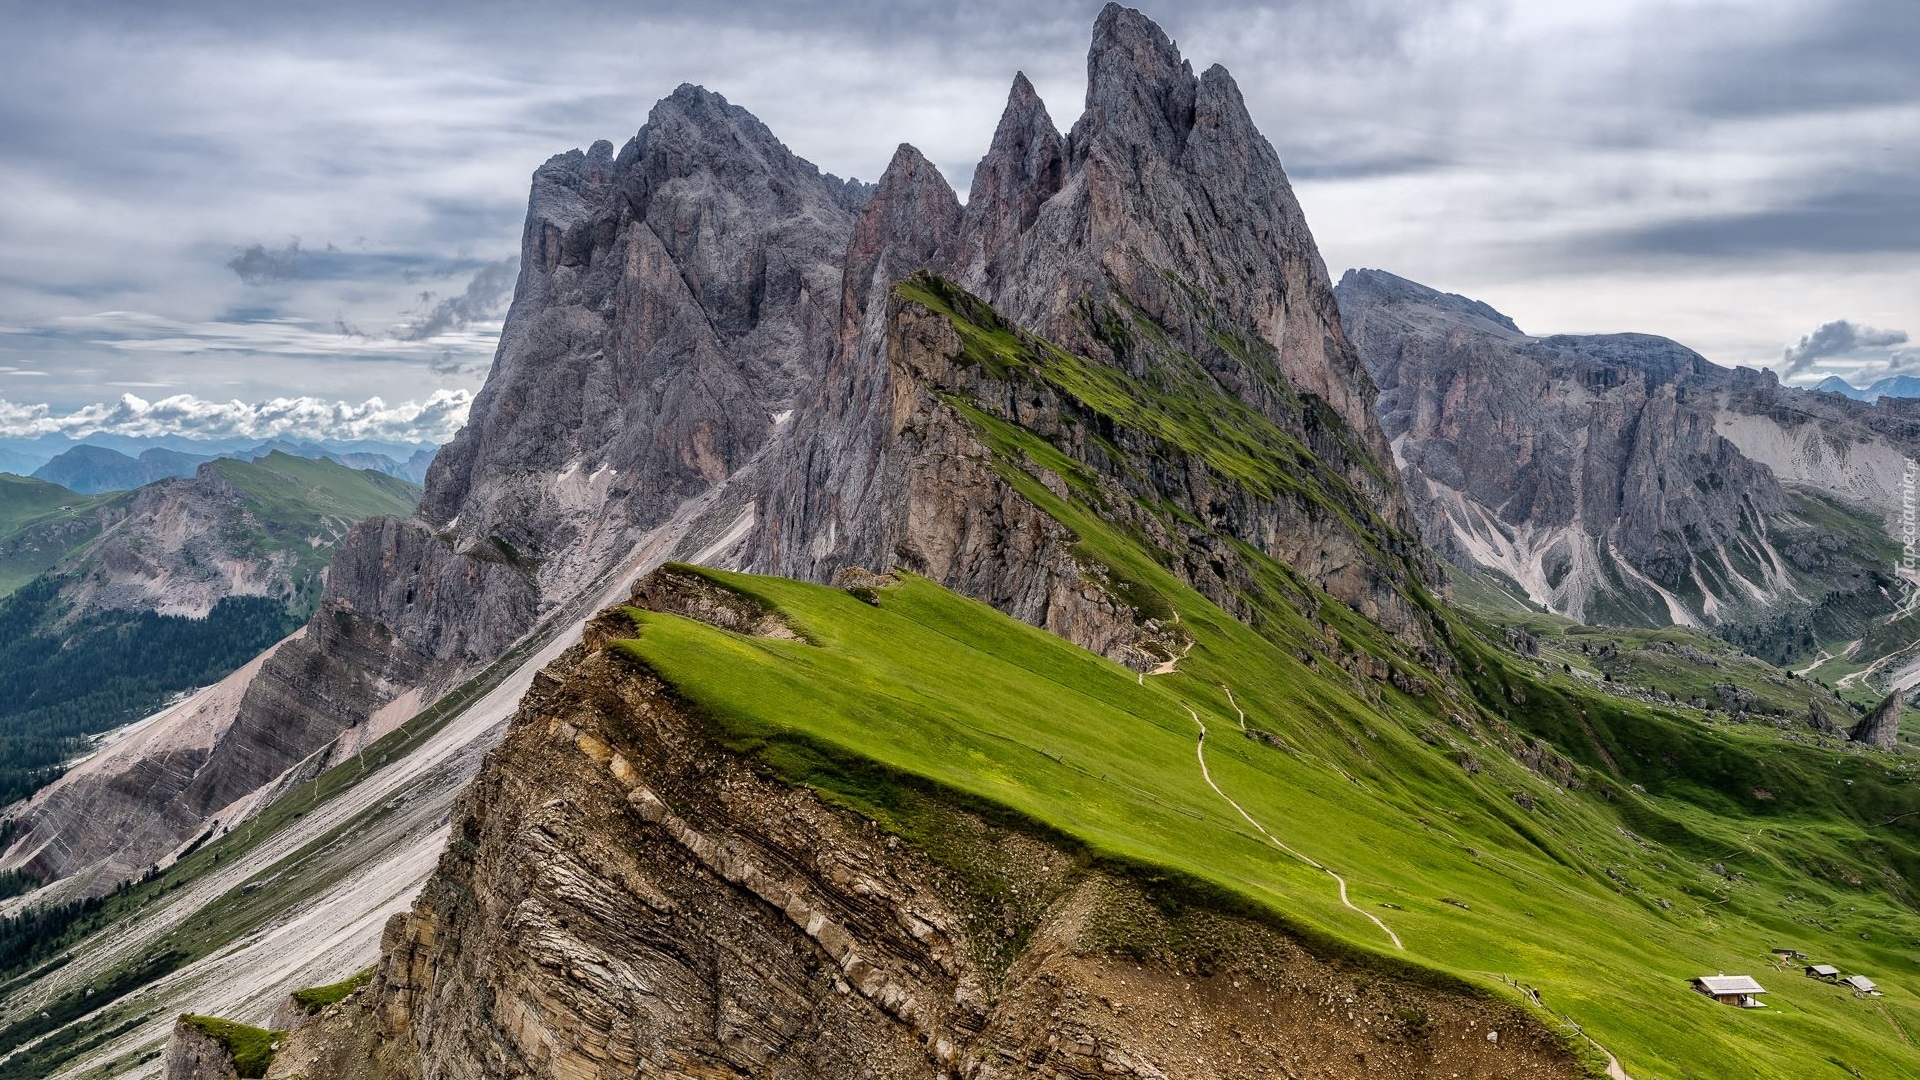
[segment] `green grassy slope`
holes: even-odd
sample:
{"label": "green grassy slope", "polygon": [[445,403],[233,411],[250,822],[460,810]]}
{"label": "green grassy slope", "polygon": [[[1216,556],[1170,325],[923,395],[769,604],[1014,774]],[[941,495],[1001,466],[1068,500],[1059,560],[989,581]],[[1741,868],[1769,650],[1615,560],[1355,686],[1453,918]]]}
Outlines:
{"label": "green grassy slope", "polygon": [[355,470],[325,459],[306,459],[275,451],[255,462],[222,459],[205,466],[211,474],[236,489],[247,520],[226,538],[237,555],[265,557],[277,551],[291,551],[300,556],[292,575],[302,586],[302,604],[309,607],[317,598],[320,571],[331,557],[332,545],[359,521],[378,516],[408,517],[420,499],[420,486],[368,470]]}
{"label": "green grassy slope", "polygon": [[266,521],[286,527],[314,526],[329,520],[356,521],[379,515],[404,515],[410,513],[421,495],[419,485],[368,470],[354,470],[330,460],[296,457],[277,450],[267,456],[251,462],[225,458],[208,464],[212,472],[247,493],[249,507]]}
{"label": "green grassy slope", "polygon": [[1656,629],[1586,625],[1543,612],[1519,613],[1461,604],[1489,626],[1489,637],[1500,641],[1509,628],[1530,635],[1538,652],[1536,664],[1548,678],[1571,673],[1615,694],[1632,696],[1652,703],[1691,706],[1785,730],[1810,731],[1806,721],[1813,704],[1843,730],[1859,718],[1851,703],[1821,682],[1795,675],[1794,669],[1767,663],[1721,640],[1679,625]]}
{"label": "green grassy slope", "polygon": [[[1393,638],[1250,545],[1148,496],[1130,496],[1065,449],[962,393],[943,401],[973,427],[1005,482],[1076,535],[1075,556],[1141,611],[1177,621],[1193,642],[1173,674],[1143,677],[913,577],[881,592],[877,607],[834,590],[777,579],[708,575],[784,613],[805,642],[742,637],[673,617],[634,610],[637,638],[621,647],[673,684],[731,746],[911,836],[919,832],[908,788],[930,789],[1021,817],[1098,857],[1269,915],[1331,951],[1510,994],[1509,979],[1538,989],[1546,1008],[1583,1026],[1639,1077],[1913,1075],[1920,1070],[1920,908],[1920,761],[1813,744],[1771,724],[1728,724],[1697,710],[1595,689],[1593,680],[1498,648],[1495,629],[1445,609],[1413,582],[1402,595],[1428,614],[1436,642],[1424,648]],[[1011,383],[1042,382],[1153,457],[1108,462],[1125,470],[1198,462],[1223,486],[1298,493],[1350,528],[1379,529],[1342,480],[1190,365],[1149,385],[1019,334],[958,289],[922,277],[898,293],[953,323],[971,369]],[[1768,966],[1773,945],[1789,945],[1878,979],[1888,996],[1870,1001]],[[1726,1009],[1688,990],[1689,977],[1723,971],[1757,974],[1772,992],[1768,1010]],[[1239,620],[1172,572],[1195,563],[1187,542],[1229,547],[1247,573],[1216,586]],[[1211,780],[1279,842],[1271,842],[1207,783],[1198,758],[1201,724]],[[1771,699],[1805,708],[1800,691],[1759,679]],[[1345,907],[1323,866],[1344,877],[1358,911]],[[1760,667],[1714,645],[1708,663]],[[1647,641],[1651,652],[1679,660],[1678,643]],[[1711,677],[1663,666],[1658,679]]]}
{"label": "green grassy slope", "polygon": [[[1014,812],[1121,864],[1196,880],[1276,917],[1328,949],[1500,988],[1503,975],[1540,989],[1546,1005],[1580,1023],[1639,1076],[1815,1076],[1834,1057],[1872,1077],[1910,1074],[1920,1058],[1896,1025],[1920,1030],[1920,919],[1850,846],[1865,828],[1842,798],[1799,801],[1782,815],[1729,815],[1696,776],[1644,794],[1577,766],[1571,791],[1510,759],[1490,732],[1436,731],[1436,704],[1389,692],[1377,706],[1167,578],[1151,582],[1177,608],[1196,643],[1175,674],[1145,678],[914,577],[883,591],[877,608],[845,593],[788,580],[709,574],[783,613],[805,642],[742,637],[676,617],[634,610],[638,638],[620,646],[671,682],[732,746],[910,835],[915,823],[897,815],[903,786],[927,784]],[[1818,787],[1832,775],[1909,785],[1880,761],[1707,734]],[[1869,1002],[1767,965],[1767,948],[1784,942],[1879,979],[1889,996]],[[1402,952],[1370,921],[1340,905],[1332,878],[1265,841],[1201,777],[1197,722],[1207,725],[1206,760],[1214,782],[1284,844],[1346,877],[1354,903],[1382,919],[1406,944]],[[1687,977],[1724,970],[1755,973],[1769,986],[1772,1009],[1749,1013],[1718,1006],[1687,990]],[[1648,712],[1637,723],[1680,724]]]}
{"label": "green grassy slope", "polygon": [[91,511],[121,495],[82,495],[40,480],[0,473],[0,597],[4,597],[50,568],[92,538],[98,531],[83,524]]}

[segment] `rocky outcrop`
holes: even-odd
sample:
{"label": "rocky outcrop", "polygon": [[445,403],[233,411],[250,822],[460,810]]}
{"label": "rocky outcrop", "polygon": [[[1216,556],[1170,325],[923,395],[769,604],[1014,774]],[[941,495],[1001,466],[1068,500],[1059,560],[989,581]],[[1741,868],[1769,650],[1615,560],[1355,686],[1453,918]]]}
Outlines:
{"label": "rocky outcrop", "polygon": [[[923,807],[940,826],[939,858],[719,748],[659,681],[612,650],[580,646],[541,676],[503,744],[460,804],[449,851],[413,911],[389,922],[376,978],[323,1039],[310,1024],[287,1041],[273,1073],[356,1055],[343,1076],[393,1078],[679,1075],[1240,1077],[1249,1075],[1571,1077],[1580,1071],[1558,1039],[1512,1006],[1405,982],[1387,973],[1321,959],[1264,921],[1195,903],[1161,904],[1136,880],[1091,867],[1051,841],[950,806]],[[655,580],[640,593],[671,601],[673,583]],[[617,615],[590,642],[618,635]],[[713,606],[695,596],[682,609]]]}
{"label": "rocky outcrop", "polygon": [[226,1045],[211,1035],[190,1017],[182,1016],[177,1020],[169,1037],[165,1053],[165,1080],[240,1080],[232,1053]]}
{"label": "rocky outcrop", "polygon": [[[1891,503],[1876,504],[1849,464],[1822,479],[1806,464],[1779,472],[1795,455],[1755,453],[1773,442],[1780,422],[1760,417],[1793,409],[1785,399],[1827,397],[1783,390],[1751,373],[1731,372],[1666,339],[1634,334],[1532,337],[1487,304],[1433,290],[1380,271],[1349,271],[1337,290],[1345,319],[1381,390],[1379,413],[1427,542],[1461,566],[1495,572],[1534,602],[1579,620],[1644,625],[1728,625],[1764,622],[1784,611],[1864,605],[1876,614],[1892,571],[1860,536],[1829,527],[1855,507],[1855,532],[1869,534]],[[1864,459],[1894,450],[1888,436],[1842,416],[1833,435]]]}
{"label": "rocky outcrop", "polygon": [[1901,695],[1897,692],[1888,695],[1849,732],[1848,737],[1850,741],[1889,751],[1898,745],[1899,725],[1903,710]]}

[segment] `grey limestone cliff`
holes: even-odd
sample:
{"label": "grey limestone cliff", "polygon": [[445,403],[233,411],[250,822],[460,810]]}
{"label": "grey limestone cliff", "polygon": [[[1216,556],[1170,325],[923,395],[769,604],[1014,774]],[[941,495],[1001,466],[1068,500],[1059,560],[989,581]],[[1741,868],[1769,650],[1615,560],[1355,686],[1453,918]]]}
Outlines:
{"label": "grey limestone cliff", "polygon": [[[1419,618],[1404,604],[1405,583],[1424,574],[1406,505],[1384,462],[1388,450],[1372,414],[1374,387],[1340,325],[1330,283],[1276,154],[1254,128],[1230,76],[1219,66],[1196,78],[1162,30],[1137,12],[1110,4],[1095,24],[1085,114],[1061,137],[1028,80],[1018,76],[964,210],[939,174],[911,147],[902,148],[864,211],[848,253],[846,305],[834,358],[798,419],[791,468],[770,486],[749,558],[753,569],[827,580],[848,566],[909,568],[1128,663],[1151,665],[1156,653],[1130,628],[1137,619],[1099,583],[1101,568],[1075,560],[1071,533],[997,477],[976,432],[949,405],[959,399],[1054,439],[1081,420],[1103,423],[1073,395],[1011,385],[958,361],[964,349],[891,291],[908,274],[924,270],[971,290],[983,317],[1177,395],[1224,395],[1311,450],[1310,471],[1351,513],[1344,522],[1324,501],[1289,493],[1252,501],[1188,455],[1164,445],[1114,445],[1122,460],[1090,461],[1100,448],[1082,447],[1092,472],[1132,486],[1125,500],[1176,505],[1215,526],[1171,548],[1214,547],[1214,565],[1232,562],[1230,538],[1255,543],[1343,601],[1410,639],[1423,639]],[[1194,579],[1229,603],[1231,590],[1203,569]]]}
{"label": "grey limestone cliff", "polygon": [[134,834],[103,835],[78,816],[32,823],[41,872],[61,876],[111,855],[115,865],[146,865],[192,837],[211,814],[269,783],[414,690],[425,703],[502,655],[517,640],[632,554],[637,542],[689,499],[726,480],[760,450],[831,353],[840,315],[841,263],[866,186],[826,175],[793,154],[750,114],[702,88],[684,85],[654,107],[646,125],[616,154],[610,142],[555,157],[534,173],[515,296],[489,378],[459,436],[433,459],[421,505],[413,518],[368,520],[341,542],[312,622],[263,662],[210,745],[129,771],[70,779],[69,802],[85,787],[116,791],[121,813],[149,823]]}
{"label": "grey limestone cliff", "polygon": [[[1380,271],[1359,269],[1344,276],[1338,291],[1346,323],[1381,389],[1379,414],[1427,541],[1459,565],[1495,573],[1533,602],[1576,619],[1630,624],[1727,626],[1762,623],[1789,609],[1828,621],[1882,613],[1892,571],[1877,523],[1891,505],[1889,464],[1915,444],[1894,417],[1868,417],[1869,407],[1780,387],[1767,376],[1722,368],[1668,339],[1638,334],[1533,337],[1485,303],[1431,289]],[[1818,421],[1803,412],[1809,405],[1832,415]]]}

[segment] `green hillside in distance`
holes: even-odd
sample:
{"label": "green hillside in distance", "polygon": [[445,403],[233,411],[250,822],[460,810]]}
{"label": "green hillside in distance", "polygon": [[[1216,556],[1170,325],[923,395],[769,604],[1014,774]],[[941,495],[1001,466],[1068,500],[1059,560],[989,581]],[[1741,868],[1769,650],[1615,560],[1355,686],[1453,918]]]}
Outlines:
{"label": "green hillside in distance", "polygon": [[[63,764],[85,750],[88,738],[150,714],[176,694],[218,681],[300,626],[314,609],[334,546],[356,523],[377,515],[407,516],[420,498],[418,486],[384,475],[276,452],[255,462],[227,459],[208,462],[194,477],[164,480],[133,492],[80,497],[37,481],[22,481],[20,538],[68,536],[63,553],[49,566],[19,562],[42,572],[10,584],[0,601],[0,804],[30,794],[57,776]],[[179,580],[198,580],[214,565],[251,564],[269,595],[220,595],[202,617],[163,612],[156,594],[142,594],[143,567],[155,567]],[[196,524],[201,534],[183,539],[171,534],[181,520]],[[88,599],[110,590],[120,590],[111,606]],[[28,496],[53,509],[30,517]]]}
{"label": "green hillside in distance", "polygon": [[257,460],[219,459],[203,467],[245,492],[251,509],[265,521],[285,527],[310,527],[332,519],[358,521],[373,516],[410,514],[422,492],[417,484],[369,470],[355,470],[327,459],[297,457],[277,450]]}
{"label": "green hillside in distance", "polygon": [[[944,799],[990,807],[1182,893],[1264,914],[1329,952],[1506,997],[1540,1012],[1580,1048],[1579,1026],[1641,1080],[1719,1075],[1779,1078],[1920,1074],[1920,906],[1920,759],[1803,737],[1756,704],[1741,723],[1634,687],[1727,680],[1783,714],[1827,695],[1722,644],[1648,633],[1623,668],[1555,638],[1560,664],[1509,646],[1501,628],[1446,608],[1415,582],[1404,596],[1432,619],[1437,649],[1398,641],[1250,545],[1222,533],[1249,573],[1229,590],[1232,615],[1172,572],[1192,557],[1139,526],[1170,511],[1130,497],[1042,434],[994,414],[991,403],[950,394],[1010,487],[1074,533],[1076,553],[1139,610],[1178,624],[1193,643],[1166,674],[1140,675],[910,575],[864,596],[804,583],[686,568],[780,613],[801,640],[747,637],[669,615],[630,609],[634,638],[618,647],[668,681],[727,745],[939,852],[932,827]],[[1204,377],[1134,388],[1008,326],[983,304],[938,279],[913,278],[897,295],[951,322],[972,369],[1011,383],[1042,382],[1171,463],[1200,461],[1213,475],[1265,488],[1327,484],[1300,446],[1261,440],[1260,425]],[[1776,945],[1876,978],[1887,996],[1868,999],[1772,965]],[[1729,1009],[1691,990],[1689,978],[1722,972],[1756,975],[1770,992],[1764,1010]]]}
{"label": "green hillside in distance", "polygon": [[78,494],[56,484],[0,472],[0,596],[7,595],[45,571],[97,534],[98,528],[87,520],[93,510],[119,496]]}
{"label": "green hillside in distance", "polygon": [[333,544],[357,523],[375,516],[409,517],[421,497],[421,486],[369,470],[355,470],[326,459],[299,458],[276,450],[253,462],[224,458],[205,464],[201,478],[217,478],[238,492],[238,505],[244,509],[246,525],[235,537],[236,553],[263,558],[280,551],[294,552],[299,558],[291,574],[303,593],[297,612],[303,617],[317,600],[321,571],[331,558]]}

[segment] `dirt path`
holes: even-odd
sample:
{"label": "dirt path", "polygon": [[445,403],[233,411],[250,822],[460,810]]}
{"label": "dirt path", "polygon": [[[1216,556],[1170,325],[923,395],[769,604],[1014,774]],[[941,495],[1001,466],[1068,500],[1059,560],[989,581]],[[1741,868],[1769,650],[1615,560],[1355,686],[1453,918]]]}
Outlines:
{"label": "dirt path", "polygon": [[1238,717],[1239,728],[1244,733],[1249,731],[1245,713],[1238,705],[1230,686],[1223,683],[1221,687],[1226,694]]}
{"label": "dirt path", "polygon": [[[1356,906],[1349,900],[1345,880],[1334,871],[1281,842],[1276,838],[1213,781],[1204,756],[1204,744],[1208,729],[1191,706],[1184,706],[1199,729],[1196,754],[1203,777],[1212,790],[1230,805],[1270,843],[1296,858],[1334,878],[1338,886],[1340,900],[1345,907],[1366,917],[1387,934],[1397,948],[1404,950],[1404,945],[1395,932],[1376,916]],[[1583,1032],[1582,1036],[1607,1059],[1606,1075],[1612,1080],[1633,1080],[1609,1051]],[[1223,683],[1221,687],[1238,716],[1239,727],[1243,732],[1248,730],[1246,717],[1230,687]]]}
{"label": "dirt path", "polygon": [[1348,909],[1370,920],[1390,938],[1396,948],[1404,950],[1404,945],[1396,933],[1377,917],[1352,903],[1349,898],[1345,879],[1329,868],[1280,841],[1214,782],[1207,764],[1204,751],[1207,728],[1196,712],[1189,706],[1185,706],[1200,732],[1196,745],[1196,755],[1203,778],[1211,789],[1232,807],[1270,843],[1284,852],[1333,878],[1337,884],[1340,902]]}
{"label": "dirt path", "polygon": [[1825,663],[1835,658],[1823,648],[1810,664],[1793,672],[1796,677],[1804,678]]}

